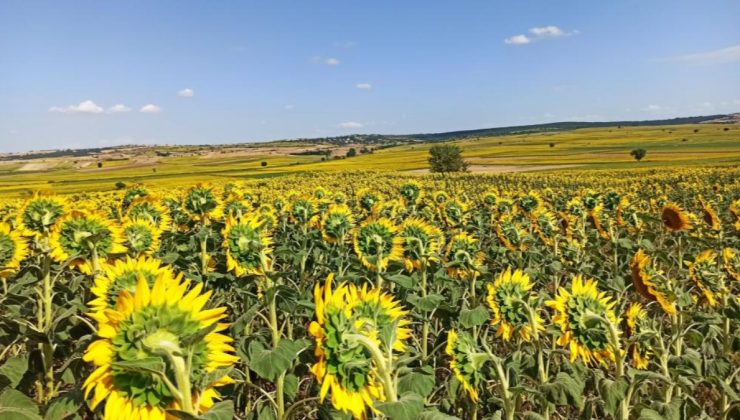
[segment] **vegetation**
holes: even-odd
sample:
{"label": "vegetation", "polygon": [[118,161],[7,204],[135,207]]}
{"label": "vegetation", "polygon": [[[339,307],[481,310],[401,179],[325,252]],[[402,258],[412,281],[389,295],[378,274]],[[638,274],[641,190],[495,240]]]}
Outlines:
{"label": "vegetation", "polygon": [[630,155],[634,157],[635,160],[639,162],[640,161],[646,156],[647,152],[645,149],[639,148],[637,149],[633,149],[630,153]]}
{"label": "vegetation", "polygon": [[432,146],[429,150],[429,163],[431,172],[447,173],[454,172],[467,172],[468,165],[462,157],[462,151],[459,146],[451,144],[441,144]]}
{"label": "vegetation", "polygon": [[738,418],[740,314],[740,167],[726,166],[656,171],[652,169],[485,175],[471,174],[428,175],[409,179],[409,174],[340,172],[190,185],[149,184],[108,192],[34,196],[0,203],[0,417],[31,419],[92,418],[271,419],[320,418],[459,419],[580,418]]}

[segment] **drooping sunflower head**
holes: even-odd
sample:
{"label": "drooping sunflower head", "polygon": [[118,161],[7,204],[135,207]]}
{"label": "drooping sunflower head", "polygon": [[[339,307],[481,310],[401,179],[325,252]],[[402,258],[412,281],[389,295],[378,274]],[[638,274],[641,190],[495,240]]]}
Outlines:
{"label": "drooping sunflower head", "polygon": [[740,221],[740,198],[735,200],[730,204],[729,209],[730,213],[732,214],[736,221]]}
{"label": "drooping sunflower head", "polygon": [[355,220],[352,212],[347,205],[341,204],[335,204],[330,206],[326,212],[322,216],[320,225],[322,237],[327,243],[343,243],[346,237],[351,231],[354,226]]}
{"label": "drooping sunflower head", "polygon": [[698,288],[701,295],[707,302],[710,306],[715,307],[720,303],[720,299],[728,290],[725,281],[725,275],[719,267],[717,259],[717,252],[710,249],[702,252],[696,256],[693,262],[685,262],[689,269],[689,276]]}
{"label": "drooping sunflower head", "polygon": [[336,204],[346,204],[347,202],[347,197],[345,193],[341,192],[335,192],[332,197],[332,201]]}
{"label": "drooping sunflower head", "polygon": [[718,216],[716,211],[713,206],[712,203],[704,200],[700,200],[701,211],[702,215],[702,219],[708,228],[714,231],[720,230],[721,225],[720,220]]}
{"label": "drooping sunflower head", "polygon": [[415,204],[422,198],[423,194],[421,184],[414,180],[412,180],[405,183],[401,186],[399,191],[404,201],[407,205],[411,205]]}
{"label": "drooping sunflower head", "polygon": [[0,278],[8,277],[17,272],[20,267],[21,262],[28,256],[29,252],[26,241],[22,236],[20,232],[12,230],[10,226],[4,222],[0,222]]}
{"label": "drooping sunflower head", "polygon": [[586,189],[582,194],[581,198],[581,202],[583,206],[586,210],[591,210],[595,208],[599,204],[599,200],[598,193],[590,189]]}
{"label": "drooping sunflower head", "polygon": [[214,388],[234,382],[228,375],[221,375],[211,378],[208,373],[229,368],[239,359],[234,355],[235,349],[231,346],[232,338],[220,333],[228,328],[228,324],[218,322],[225,317],[226,307],[204,309],[212,292],[203,293],[200,283],[187,292],[189,282],[173,283],[159,276],[150,288],[144,276],[138,276],[134,293],[121,289],[114,309],[107,310],[109,322],[101,324],[98,331],[99,339],[90,344],[82,359],[93,364],[96,368],[83,384],[86,398],[93,393],[91,405],[94,409],[105,400],[104,419],[123,418],[129,419],[150,418],[165,419],[167,408],[183,409],[181,381],[190,383],[194,410],[201,413],[207,410],[218,396]]}
{"label": "drooping sunflower head", "polygon": [[271,231],[276,227],[278,222],[278,218],[275,209],[269,204],[263,204],[255,211],[254,215],[260,222],[264,228]]}
{"label": "drooping sunflower head", "polygon": [[357,198],[358,202],[362,209],[368,212],[372,211],[375,206],[378,202],[382,201],[382,197],[379,193],[372,191],[368,189],[361,189],[357,194]]}
{"label": "drooping sunflower head", "polygon": [[639,342],[638,336],[643,333],[647,326],[648,315],[645,309],[638,303],[632,303],[628,308],[625,315],[624,329],[626,338],[630,339],[635,341],[629,346],[628,353],[634,367],[638,369],[647,369],[651,352],[649,345]]}
{"label": "drooping sunflower head", "polygon": [[535,312],[535,319],[530,321],[529,314],[525,305],[534,305],[536,298],[531,292],[532,284],[527,274],[518,269],[512,272],[510,267],[504,272],[500,273],[493,283],[487,285],[487,303],[493,314],[492,325],[497,326],[497,337],[501,337],[506,341],[510,341],[515,334],[524,341],[530,341],[532,337],[532,324],[539,330],[544,330],[542,319]]}
{"label": "drooping sunflower head", "polygon": [[228,217],[232,217],[239,218],[244,216],[248,214],[252,209],[250,202],[235,196],[229,195],[224,199],[223,204],[223,210],[224,216]]}
{"label": "drooping sunflower head", "polygon": [[602,239],[609,240],[611,236],[608,230],[611,221],[608,216],[604,211],[603,205],[599,204],[592,209],[588,211],[588,219],[590,223],[597,232]]}
{"label": "drooping sunflower head", "polygon": [[62,263],[71,258],[70,267],[79,269],[86,274],[91,274],[93,268],[91,264],[96,257],[102,260],[113,254],[118,254],[126,252],[122,230],[117,224],[99,213],[91,212],[72,211],[61,219],[55,227],[50,236],[51,256],[55,261]]}
{"label": "drooping sunflower head", "polygon": [[723,261],[723,265],[726,272],[729,277],[737,281],[740,281],[740,252],[733,248],[724,248],[722,253]]}
{"label": "drooping sunflower head", "polygon": [[465,203],[455,198],[453,198],[445,202],[442,206],[442,216],[445,223],[446,224],[451,227],[456,227],[463,226],[467,219],[467,214],[468,208]]}
{"label": "drooping sunflower head", "polygon": [[271,262],[270,254],[272,253],[272,238],[270,232],[265,228],[258,217],[253,216],[241,219],[229,218],[222,232],[224,240],[222,246],[226,250],[227,264],[227,269],[238,276],[249,275],[263,275],[270,266]]}
{"label": "drooping sunflower head", "polygon": [[445,191],[439,190],[433,193],[433,200],[436,205],[441,205],[447,201],[449,199],[449,195]]}
{"label": "drooping sunflower head", "polygon": [[146,197],[150,194],[144,187],[140,186],[136,186],[127,190],[124,194],[121,200],[121,208],[124,214],[128,210],[129,206],[136,200],[140,198]]}
{"label": "drooping sunflower head", "polygon": [[497,205],[498,199],[498,195],[496,191],[490,190],[486,190],[488,191],[484,192],[482,198],[483,204],[489,207],[493,207]]}
{"label": "drooping sunflower head", "polygon": [[293,199],[290,204],[289,212],[291,221],[297,224],[304,225],[309,223],[311,219],[317,211],[315,203],[311,198],[302,198],[298,197]]}
{"label": "drooping sunflower head", "polygon": [[162,231],[158,228],[148,219],[137,218],[133,220],[129,219],[125,221],[122,228],[124,240],[124,245],[132,254],[144,254],[149,255],[159,250],[160,244],[160,238]]}
{"label": "drooping sunflower head", "polygon": [[671,316],[677,313],[675,301],[676,297],[669,280],[662,271],[656,269],[651,257],[645,253],[643,249],[639,249],[633,258],[630,264],[630,268],[632,281],[635,288],[639,294],[651,301],[657,301],[663,311]]}
{"label": "drooping sunflower head", "polygon": [[661,219],[668,230],[672,232],[679,232],[691,229],[691,224],[689,216],[678,204],[670,202],[664,204],[661,211]]}
{"label": "drooping sunflower head", "polygon": [[117,260],[113,263],[103,265],[101,273],[96,276],[91,291],[95,298],[88,303],[91,311],[88,315],[99,322],[104,323],[109,322],[106,314],[106,310],[114,310],[120,293],[124,290],[131,294],[135,293],[137,281],[141,276],[151,288],[157,279],[161,278],[165,283],[178,282],[181,276],[175,276],[171,268],[163,265],[159,260],[144,256],[135,259],[127,256],[125,260]]}
{"label": "drooping sunflower head", "polygon": [[37,193],[22,206],[19,210],[17,224],[24,235],[37,237],[48,234],[52,230],[54,226],[67,212],[67,201],[61,198],[53,195],[41,195]]}
{"label": "drooping sunflower head", "polygon": [[410,321],[405,317],[409,314],[392,295],[381,292],[378,288],[369,289],[366,282],[361,289],[350,285],[348,292],[348,302],[354,321],[354,328],[364,335],[377,338],[383,351],[405,352],[406,348],[406,343],[411,336]]}
{"label": "drooping sunflower head", "polygon": [[610,344],[610,336],[609,327],[605,324],[604,320],[610,321],[614,326],[618,324],[614,309],[615,303],[603,292],[598,292],[597,283],[594,279],[583,280],[580,274],[573,279],[571,290],[560,287],[554,300],[546,301],[547,306],[555,310],[553,322],[560,327],[561,335],[557,342],[560,346],[569,346],[571,362],[580,357],[586,364],[604,363],[615,360],[614,350]]}
{"label": "drooping sunflower head", "polygon": [[552,245],[560,229],[560,227],[552,212],[541,208],[532,215],[532,224],[537,234],[544,243],[548,245]]}
{"label": "drooping sunflower head", "polygon": [[497,211],[501,216],[508,215],[512,214],[515,209],[514,203],[511,199],[507,198],[499,198],[495,206]]}
{"label": "drooping sunflower head", "polygon": [[526,213],[531,213],[535,211],[540,207],[542,203],[542,199],[538,193],[534,191],[531,191],[518,197],[517,204],[520,209]]}
{"label": "drooping sunflower head", "polygon": [[479,400],[479,389],[481,384],[485,382],[485,377],[481,369],[486,361],[485,354],[481,353],[473,337],[469,334],[465,332],[458,333],[455,329],[448,330],[445,352],[450,358],[449,362],[450,368],[472,402],[477,403]]}
{"label": "drooping sunflower head", "polygon": [[580,197],[574,197],[566,203],[566,210],[571,216],[579,217],[585,214],[586,209]]}
{"label": "drooping sunflower head", "polygon": [[412,217],[405,220],[400,228],[399,234],[403,241],[404,266],[408,271],[419,270],[422,268],[422,261],[436,261],[444,236],[440,229],[420,218]]}
{"label": "drooping sunflower head", "polygon": [[199,184],[190,188],[185,195],[183,201],[183,208],[190,216],[193,221],[205,223],[212,219],[220,217],[220,200],[215,194],[212,186],[204,184]]}
{"label": "drooping sunflower head", "polygon": [[398,261],[402,259],[403,253],[402,239],[398,234],[398,228],[389,220],[385,218],[367,220],[361,224],[361,226],[355,229],[354,238],[354,249],[364,267],[374,271],[384,271],[390,261]]}
{"label": "drooping sunflower head", "polygon": [[637,214],[635,207],[627,197],[622,197],[617,207],[617,225],[620,226],[627,227],[632,233],[641,229],[643,223]]}
{"label": "drooping sunflower head", "polygon": [[445,255],[445,263],[449,275],[454,278],[461,279],[468,279],[478,274],[484,262],[484,255],[479,246],[478,240],[473,236],[465,232],[461,232],[456,234],[449,240]]}
{"label": "drooping sunflower head", "polygon": [[530,238],[524,228],[518,223],[514,219],[511,215],[502,215],[495,223],[494,228],[497,237],[504,247],[511,251],[526,251],[529,247]]}
{"label": "drooping sunflower head", "polygon": [[313,197],[318,200],[321,200],[325,198],[328,194],[328,193],[325,188],[318,186],[320,187],[316,187],[313,191]]}
{"label": "drooping sunflower head", "polygon": [[[352,286],[342,284],[332,289],[333,274],[330,274],[324,285],[316,284],[314,291],[315,315],[316,319],[309,324],[309,333],[314,337],[316,362],[311,367],[311,371],[321,385],[320,396],[322,401],[330,391],[332,404],[336,409],[352,414],[355,419],[365,419],[367,407],[372,407],[374,401],[384,401],[385,397],[375,369],[371,355],[368,350],[356,341],[348,339],[351,334],[363,335],[367,330],[363,322],[358,322],[352,308],[357,305],[358,299],[356,289],[350,299]],[[367,337],[379,344],[377,333]]]}

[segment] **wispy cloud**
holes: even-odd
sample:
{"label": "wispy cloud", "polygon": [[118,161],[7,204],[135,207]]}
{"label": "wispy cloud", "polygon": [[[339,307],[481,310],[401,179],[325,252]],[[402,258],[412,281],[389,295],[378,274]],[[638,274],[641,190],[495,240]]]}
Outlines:
{"label": "wispy cloud", "polygon": [[350,129],[356,129],[364,127],[365,126],[361,123],[353,121],[348,121],[350,122],[344,122],[339,124],[340,129],[341,128]]}
{"label": "wispy cloud", "polygon": [[48,110],[49,112],[66,113],[100,114],[104,112],[104,109],[91,100],[86,100],[76,105],[70,105],[66,107],[53,106]]}
{"label": "wispy cloud", "polygon": [[178,92],[178,96],[181,97],[185,98],[189,98],[194,96],[194,92],[193,90],[189,88],[184,88],[186,89],[183,89]]}
{"label": "wispy cloud", "polygon": [[296,107],[292,104],[288,104],[284,106],[284,109],[287,110],[292,110]]}
{"label": "wispy cloud", "polygon": [[683,55],[661,60],[662,61],[669,61],[682,62],[692,64],[720,64],[740,61],[740,45],[733,46],[721,49]]}
{"label": "wispy cloud", "polygon": [[110,113],[126,113],[130,111],[132,109],[122,104],[118,104],[108,108],[107,112]]}
{"label": "wispy cloud", "polygon": [[323,64],[329,66],[337,66],[341,64],[340,60],[334,57],[330,57],[314,56],[312,59],[313,62],[319,64]]}
{"label": "wispy cloud", "polygon": [[561,38],[576,35],[580,32],[576,30],[570,31],[566,31],[554,25],[549,25],[547,26],[529,28],[529,34],[519,34],[509,37],[504,40],[504,44],[515,45],[523,45],[548,39]]}
{"label": "wispy cloud", "polygon": [[372,89],[372,85],[369,83],[358,83],[357,85],[356,83],[356,88],[365,90],[369,90]]}
{"label": "wispy cloud", "polygon": [[141,108],[139,112],[144,113],[157,114],[162,112],[162,108],[156,105],[152,104],[148,104],[141,107]]}

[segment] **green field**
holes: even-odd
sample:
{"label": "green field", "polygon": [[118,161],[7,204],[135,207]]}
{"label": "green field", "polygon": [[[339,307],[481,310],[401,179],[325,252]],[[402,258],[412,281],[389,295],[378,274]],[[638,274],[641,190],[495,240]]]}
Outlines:
{"label": "green field", "polygon": [[[620,168],[740,164],[740,126],[729,124],[691,124],[685,125],[593,128],[554,132],[472,138],[456,141],[474,172],[514,172],[573,168],[586,169],[616,169]],[[113,190],[116,183],[172,185],[229,178],[252,178],[277,176],[289,173],[357,169],[406,171],[419,174],[426,171],[428,150],[432,143],[399,146],[376,150],[372,153],[346,159],[322,161],[319,155],[259,154],[237,156],[226,153],[214,156],[186,156],[150,158],[145,165],[132,165],[130,160],[106,161],[103,170],[91,165],[84,168],[76,168],[71,157],[45,160],[42,170],[21,170],[25,165],[13,162],[0,165],[0,192],[7,196],[20,196],[29,194],[35,190],[46,190],[61,193]],[[644,148],[649,152],[642,162],[636,162],[628,153],[635,148]],[[179,146],[172,151],[187,151],[188,146]],[[283,144],[272,144],[272,148],[280,150]],[[260,166],[263,161],[268,162],[266,167]]]}

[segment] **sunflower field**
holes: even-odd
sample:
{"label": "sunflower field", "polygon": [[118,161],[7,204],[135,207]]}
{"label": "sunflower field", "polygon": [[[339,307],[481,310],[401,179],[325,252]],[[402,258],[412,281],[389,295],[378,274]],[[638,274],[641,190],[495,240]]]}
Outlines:
{"label": "sunflower field", "polygon": [[39,193],[23,199],[3,199],[0,209],[0,419],[366,419],[633,419],[740,418],[740,167],[699,167],[689,169],[534,173],[530,174],[419,176],[370,172],[307,174],[166,188],[146,184],[122,191],[82,193],[66,196]]}

